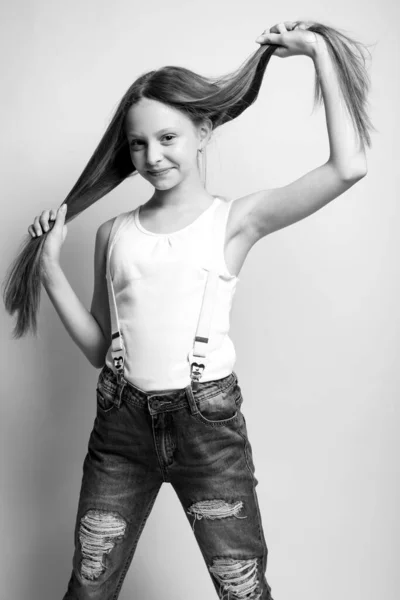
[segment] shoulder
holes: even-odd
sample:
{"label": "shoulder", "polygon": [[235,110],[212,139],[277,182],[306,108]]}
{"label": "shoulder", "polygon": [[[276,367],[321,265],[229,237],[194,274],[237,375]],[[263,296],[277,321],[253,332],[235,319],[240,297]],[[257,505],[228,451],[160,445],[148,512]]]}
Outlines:
{"label": "shoulder", "polygon": [[105,244],[108,240],[112,227],[116,217],[112,217],[112,218],[102,223],[98,228],[96,234],[96,242],[101,244]]}
{"label": "shoulder", "polygon": [[115,221],[118,217],[123,218],[130,214],[129,211],[116,216],[115,216],[100,224],[98,228],[96,233],[95,246],[95,253],[97,257],[97,260],[101,262],[105,259],[107,247],[111,232],[113,226]]}
{"label": "shoulder", "polygon": [[103,244],[107,243],[113,226],[117,218],[122,222],[126,218],[131,214],[131,211],[126,211],[109,219],[101,224],[100,225],[97,230],[96,237],[96,241]]}
{"label": "shoulder", "polygon": [[114,220],[114,217],[101,224],[98,228],[96,233],[95,244],[95,259],[97,264],[102,265],[106,258],[106,251],[109,238]]}

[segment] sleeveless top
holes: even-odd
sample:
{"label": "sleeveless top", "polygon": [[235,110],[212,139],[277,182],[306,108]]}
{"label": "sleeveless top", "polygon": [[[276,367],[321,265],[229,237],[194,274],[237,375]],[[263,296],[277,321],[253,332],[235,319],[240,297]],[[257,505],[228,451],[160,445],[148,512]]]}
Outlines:
{"label": "sleeveless top", "polygon": [[[191,384],[188,353],[193,346],[209,267],[218,272],[219,280],[209,335],[207,364],[200,382],[220,379],[232,373],[236,358],[235,348],[229,336],[231,306],[239,277],[229,273],[224,257],[224,248],[227,220],[233,202],[215,197],[213,203],[192,223],[180,230],[166,234],[153,233],[143,228],[139,217],[140,207],[125,213],[111,245],[109,269],[115,296],[120,327],[126,350],[124,374],[125,379],[143,391],[181,389]],[[108,367],[116,373],[109,345],[105,361]]]}

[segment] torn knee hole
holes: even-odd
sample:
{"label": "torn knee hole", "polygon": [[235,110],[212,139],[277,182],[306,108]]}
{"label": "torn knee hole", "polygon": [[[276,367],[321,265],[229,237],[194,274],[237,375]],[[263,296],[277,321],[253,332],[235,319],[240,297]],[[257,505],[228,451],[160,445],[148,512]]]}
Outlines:
{"label": "torn knee hole", "polygon": [[209,566],[209,570],[217,580],[221,587],[221,594],[220,599],[224,598],[226,593],[229,600],[258,600],[261,596],[261,591],[258,582],[258,570],[257,566],[258,558],[241,560],[230,558],[219,558],[214,560],[212,566]]}
{"label": "torn knee hole", "polygon": [[126,521],[121,517],[104,510],[94,509],[89,511],[81,518],[79,533],[79,539],[81,546],[82,559],[81,566],[81,572],[82,578],[89,580],[96,580],[105,570],[105,566],[103,562],[104,555],[110,553],[114,547],[117,540],[119,540],[124,536],[126,528]]}
{"label": "torn knee hole", "polygon": [[233,503],[229,503],[221,499],[217,499],[215,500],[208,500],[196,502],[190,506],[187,513],[196,516],[193,525],[193,531],[196,520],[201,520],[202,518],[211,519],[216,519],[225,518],[230,516],[234,516],[237,518],[247,518],[246,516],[238,517],[237,514],[243,507],[243,501],[237,501]]}

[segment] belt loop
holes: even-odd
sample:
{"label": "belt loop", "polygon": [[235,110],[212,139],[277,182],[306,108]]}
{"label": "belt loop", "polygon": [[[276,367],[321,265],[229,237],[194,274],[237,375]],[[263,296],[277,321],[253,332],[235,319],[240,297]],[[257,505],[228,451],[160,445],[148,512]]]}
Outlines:
{"label": "belt loop", "polygon": [[118,409],[120,408],[122,401],[122,395],[127,382],[126,381],[122,373],[117,373],[117,385],[115,393],[115,403]]}
{"label": "belt loop", "polygon": [[199,412],[198,409],[193,393],[193,387],[190,383],[185,389],[186,394],[189,406],[192,414],[195,414]]}

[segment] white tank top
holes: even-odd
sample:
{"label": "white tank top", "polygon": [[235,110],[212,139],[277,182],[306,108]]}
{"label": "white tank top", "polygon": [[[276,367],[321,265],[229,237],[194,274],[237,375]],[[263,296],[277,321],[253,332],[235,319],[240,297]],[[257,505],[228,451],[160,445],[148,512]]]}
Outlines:
{"label": "white tank top", "polygon": [[[230,274],[224,260],[224,248],[227,219],[233,201],[215,197],[214,202],[193,222],[184,228],[169,234],[159,234],[148,231],[141,224],[139,218],[140,206],[126,213],[112,243],[110,259],[110,272],[116,300],[119,323],[126,350],[124,373],[125,379],[144,391],[157,390],[181,389],[191,384],[188,353],[193,347],[209,267],[211,236],[216,236],[215,243],[216,252],[211,257],[211,268],[219,273],[219,285],[210,328],[207,359],[207,364],[200,381],[204,382],[223,378],[232,372],[236,359],[235,347],[229,336],[231,306],[239,277]],[[107,366],[116,372],[113,364],[110,344],[105,361]]]}

